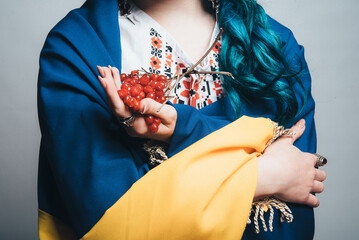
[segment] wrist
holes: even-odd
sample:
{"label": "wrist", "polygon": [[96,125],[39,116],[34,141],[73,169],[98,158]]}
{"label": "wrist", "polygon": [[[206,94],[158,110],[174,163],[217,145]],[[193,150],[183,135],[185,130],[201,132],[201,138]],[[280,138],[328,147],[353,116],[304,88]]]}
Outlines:
{"label": "wrist", "polygon": [[273,184],[275,182],[274,177],[271,170],[270,162],[267,156],[261,155],[263,156],[258,157],[257,160],[258,170],[257,185],[255,194],[253,200],[255,201],[266,197],[275,195],[278,191],[276,186],[277,185]]}

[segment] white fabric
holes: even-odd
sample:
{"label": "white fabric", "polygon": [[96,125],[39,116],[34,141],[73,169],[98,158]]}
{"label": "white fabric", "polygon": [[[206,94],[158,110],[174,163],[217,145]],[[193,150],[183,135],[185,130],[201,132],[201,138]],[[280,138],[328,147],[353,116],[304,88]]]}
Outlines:
{"label": "white fabric", "polygon": [[[180,73],[184,72],[195,63],[183,50],[176,40],[172,37],[168,31],[146,13],[132,3],[129,16],[119,16],[119,23],[121,35],[122,61],[121,73],[129,73],[133,70],[145,69],[146,71],[165,75],[169,78],[175,75],[177,71],[177,67],[180,67]],[[193,74],[189,77],[184,77],[174,92],[172,102],[190,105],[198,109],[202,108],[223,97],[225,93],[222,87],[222,77],[218,75],[206,74],[197,75]],[[218,56],[220,49],[221,39],[216,46],[195,70],[200,71],[216,71],[218,68]],[[220,31],[216,23],[212,36],[210,46]]]}

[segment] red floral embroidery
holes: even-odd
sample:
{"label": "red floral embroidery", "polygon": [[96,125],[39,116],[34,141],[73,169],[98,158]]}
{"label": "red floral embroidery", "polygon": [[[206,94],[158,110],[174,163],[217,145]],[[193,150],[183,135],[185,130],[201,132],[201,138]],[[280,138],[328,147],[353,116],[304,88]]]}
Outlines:
{"label": "red floral embroidery", "polygon": [[184,90],[179,94],[182,96],[186,98],[189,98],[190,96],[191,83],[188,81],[183,81],[182,83],[185,88],[185,90]]}
{"label": "red floral embroidery", "polygon": [[[199,109],[208,105],[223,97],[225,93],[222,87],[221,78],[217,75],[212,75],[207,74],[199,76],[196,73],[190,76],[186,76],[179,82],[178,86],[174,89],[172,103],[177,104],[186,104]],[[184,62],[173,50],[173,48],[153,27],[150,32],[150,55],[151,53],[149,71],[152,73],[164,74],[169,77],[176,75],[177,73],[182,74],[189,68],[189,64]],[[218,68],[218,58],[221,48],[221,43],[216,43],[208,57],[208,62],[209,66],[203,62],[199,65],[203,68],[206,68],[213,71]]]}
{"label": "red floral embroidery", "polygon": [[[189,100],[189,105],[191,105],[191,106],[196,108],[197,106],[197,101],[199,98],[199,94],[198,90],[199,86],[198,84],[193,84],[193,88],[189,90],[189,95],[190,93]],[[193,80],[191,76],[191,78],[191,83]]]}
{"label": "red floral embroidery", "polygon": [[166,56],[166,65],[169,67],[171,67],[173,62],[174,62],[172,58],[172,52],[171,54],[167,53],[165,54]]}
{"label": "red floral embroidery", "polygon": [[161,67],[161,63],[160,59],[156,56],[152,56],[151,61],[151,67],[156,70],[159,70]]}
{"label": "red floral embroidery", "polygon": [[215,81],[214,84],[215,88],[214,86],[213,91],[217,92],[216,93],[216,96],[219,96],[222,92],[223,89],[221,85],[218,81]]}
{"label": "red floral embroidery", "polygon": [[155,36],[151,38],[153,47],[158,48],[158,49],[162,48],[162,42],[160,38]]}

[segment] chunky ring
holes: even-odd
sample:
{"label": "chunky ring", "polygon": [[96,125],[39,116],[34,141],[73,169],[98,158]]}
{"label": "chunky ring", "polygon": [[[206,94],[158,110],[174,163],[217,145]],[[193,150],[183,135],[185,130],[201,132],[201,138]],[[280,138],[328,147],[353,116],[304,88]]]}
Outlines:
{"label": "chunky ring", "polygon": [[327,159],[324,157],[318,154],[314,154],[317,156],[317,161],[315,167],[321,167],[327,164]]}
{"label": "chunky ring", "polygon": [[126,118],[119,118],[120,123],[126,126],[127,127],[132,127],[134,125],[135,119],[135,115],[133,112],[132,115],[130,117]]}

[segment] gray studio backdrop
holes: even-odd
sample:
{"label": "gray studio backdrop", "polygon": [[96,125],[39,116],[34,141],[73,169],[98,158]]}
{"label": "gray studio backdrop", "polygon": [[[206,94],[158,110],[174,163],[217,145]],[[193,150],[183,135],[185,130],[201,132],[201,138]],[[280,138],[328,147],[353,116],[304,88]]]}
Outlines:
{"label": "gray studio backdrop", "polygon": [[[315,239],[335,240],[340,239],[359,239],[357,218],[359,214],[357,200],[359,199],[358,186],[358,125],[356,121],[359,116],[358,108],[359,104],[358,57],[359,36],[358,21],[356,15],[359,11],[359,0],[260,0],[272,17],[292,29],[299,43],[305,46],[307,59],[313,80],[313,94],[316,101],[316,119],[318,138],[318,152],[328,157],[329,163],[326,169],[330,178],[326,182],[326,191],[320,195],[321,205],[316,211],[316,232]],[[48,31],[71,9],[81,5],[84,0],[33,0],[7,1],[1,0],[0,15],[0,67],[1,71],[0,94],[0,239],[37,239],[37,200],[36,196],[37,164],[40,136],[36,112],[36,88],[39,54]]]}

